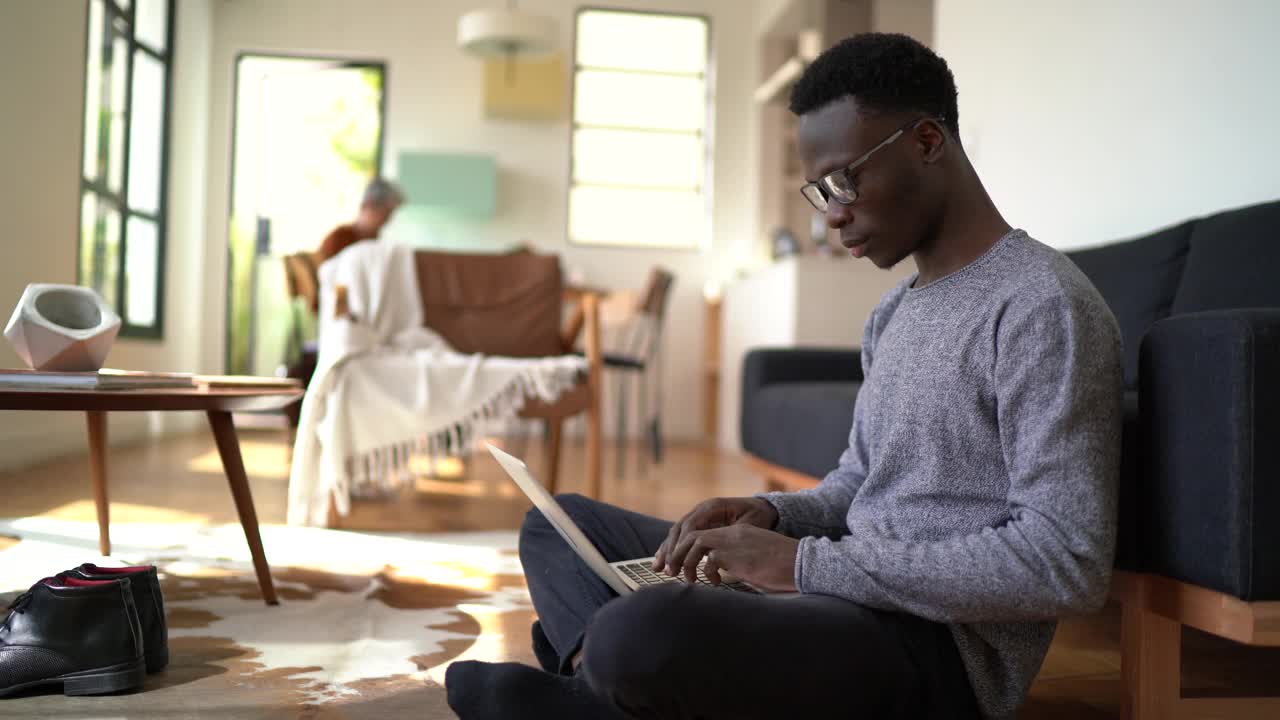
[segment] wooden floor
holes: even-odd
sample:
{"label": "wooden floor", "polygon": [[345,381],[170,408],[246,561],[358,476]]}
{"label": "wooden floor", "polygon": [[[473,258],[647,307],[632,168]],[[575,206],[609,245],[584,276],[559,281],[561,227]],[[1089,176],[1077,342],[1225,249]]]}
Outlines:
{"label": "wooden floor", "polygon": [[[109,462],[111,511],[114,522],[236,522],[235,511],[211,435],[198,433],[112,452]],[[424,532],[516,528],[529,504],[489,457],[476,456],[456,479],[421,480],[396,500],[360,502],[343,524],[343,528]],[[1022,717],[1034,719],[1085,720],[1120,717],[1119,612],[1110,607],[1098,615],[1063,621]],[[605,500],[641,512],[674,519],[702,498],[718,495],[746,495],[758,490],[761,484],[737,457],[693,446],[670,447],[665,463],[640,474],[633,454],[624,478],[616,478],[612,450],[606,454]],[[1280,695],[1280,649],[1247,648],[1194,631],[1185,632],[1184,687],[1206,694]],[[81,455],[17,472],[0,473],[0,483],[5,499],[0,514],[8,517],[36,515],[93,522],[95,515],[89,492],[87,459]],[[288,474],[288,450],[284,431],[242,432],[242,448],[260,521],[264,523],[285,522]],[[562,492],[580,491],[585,458],[581,448],[569,444],[562,461]],[[505,447],[525,457],[537,475],[543,462],[537,441],[507,442]]]}

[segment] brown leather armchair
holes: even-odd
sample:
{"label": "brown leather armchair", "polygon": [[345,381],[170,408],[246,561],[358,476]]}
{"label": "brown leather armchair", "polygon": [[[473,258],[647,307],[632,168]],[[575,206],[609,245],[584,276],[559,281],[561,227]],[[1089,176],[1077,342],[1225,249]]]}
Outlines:
{"label": "brown leather armchair", "polygon": [[[579,335],[584,333],[583,342],[589,370],[552,405],[530,397],[519,416],[546,422],[547,464],[543,479],[551,493],[557,490],[563,420],[586,413],[587,495],[600,497],[602,456],[601,449],[600,395],[603,364],[596,294],[565,291],[558,257],[521,250],[506,254],[468,254],[419,250],[414,255],[425,325],[440,334],[457,352],[531,358],[572,354]],[[337,288],[338,313],[343,315],[345,288]],[[575,306],[566,323],[563,316],[567,301]]]}

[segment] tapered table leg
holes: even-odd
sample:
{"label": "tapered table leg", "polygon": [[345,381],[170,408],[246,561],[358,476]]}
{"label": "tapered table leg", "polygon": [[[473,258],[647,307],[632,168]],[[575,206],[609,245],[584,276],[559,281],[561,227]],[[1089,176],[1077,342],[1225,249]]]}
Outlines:
{"label": "tapered table leg", "polygon": [[278,601],[261,540],[258,522],[231,414],[223,411],[207,411],[208,417],[250,551],[255,570],[264,599],[268,605],[277,605]]}
{"label": "tapered table leg", "polygon": [[106,413],[102,411],[86,411],[89,447],[91,482],[99,529],[99,553],[104,556],[110,555],[111,549],[109,530],[109,504],[107,491],[108,479],[106,448]]}

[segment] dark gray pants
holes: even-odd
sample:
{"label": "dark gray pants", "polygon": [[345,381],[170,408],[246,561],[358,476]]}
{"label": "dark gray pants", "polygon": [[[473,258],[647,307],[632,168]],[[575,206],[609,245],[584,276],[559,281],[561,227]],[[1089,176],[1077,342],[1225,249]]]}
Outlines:
{"label": "dark gray pants", "polygon": [[[649,589],[620,598],[581,561],[536,508],[528,513],[520,534],[519,553],[542,629],[560,657],[562,674],[568,670],[568,658],[585,644],[580,671],[592,688],[632,717],[669,719],[756,718],[978,718],[976,703],[951,634],[945,626],[904,614],[874,610],[831,596],[809,595],[788,601],[710,588],[672,585]],[[558,501],[609,562],[652,556],[665,538],[671,523],[574,495],[560,495]]]}

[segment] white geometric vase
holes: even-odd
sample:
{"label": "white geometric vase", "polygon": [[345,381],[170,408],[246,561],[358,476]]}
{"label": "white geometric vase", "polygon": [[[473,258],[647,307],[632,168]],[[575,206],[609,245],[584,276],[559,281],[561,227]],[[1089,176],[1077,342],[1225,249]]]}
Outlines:
{"label": "white geometric vase", "polygon": [[93,289],[71,285],[53,284],[30,284],[26,288],[3,333],[21,358],[34,370],[70,372],[100,370],[122,324],[121,319]]}

